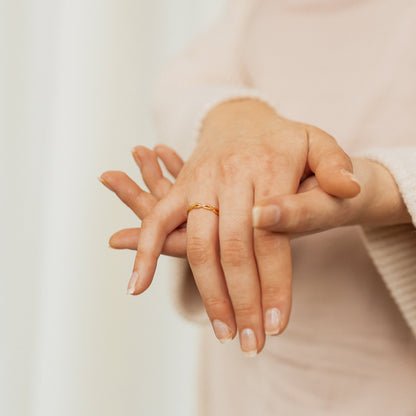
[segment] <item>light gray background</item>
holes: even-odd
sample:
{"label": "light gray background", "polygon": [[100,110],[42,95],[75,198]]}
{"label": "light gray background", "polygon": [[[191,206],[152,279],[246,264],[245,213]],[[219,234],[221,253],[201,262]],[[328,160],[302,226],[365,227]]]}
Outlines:
{"label": "light gray background", "polygon": [[107,247],[108,237],[117,229],[138,224],[137,219],[98,182],[97,176],[108,169],[122,169],[137,179],[138,172],[129,151],[136,144],[154,145],[156,141],[149,113],[149,99],[152,83],[165,62],[218,13],[224,0],[3,0],[0,4],[0,301],[0,414],[10,416],[36,416],[195,415],[195,363],[197,359],[198,329],[180,318],[172,306],[167,280],[174,278],[165,259],[161,261],[153,284],[147,294],[134,298],[125,295],[134,256],[133,252],[115,252]]}

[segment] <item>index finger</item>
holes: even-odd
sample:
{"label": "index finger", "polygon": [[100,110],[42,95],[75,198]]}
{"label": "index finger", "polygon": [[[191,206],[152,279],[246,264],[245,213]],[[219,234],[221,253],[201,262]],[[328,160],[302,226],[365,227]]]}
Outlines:
{"label": "index finger", "polygon": [[167,196],[159,201],[152,212],[142,220],[141,231],[137,248],[137,252],[134,264],[133,271],[128,287],[128,293],[133,295],[141,293],[147,289],[151,283],[156,269],[158,259],[161,254],[166,239],[169,233],[186,221],[186,199],[182,192],[174,188]]}

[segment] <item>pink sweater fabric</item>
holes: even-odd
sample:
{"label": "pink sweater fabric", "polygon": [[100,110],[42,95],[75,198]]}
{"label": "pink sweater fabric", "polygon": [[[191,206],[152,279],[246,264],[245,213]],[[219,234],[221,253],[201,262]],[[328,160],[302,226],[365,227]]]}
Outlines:
{"label": "pink sweater fabric", "polygon": [[[228,345],[220,345],[207,325],[204,336],[201,373],[201,414],[214,415],[362,415],[379,414],[416,415],[416,409],[416,28],[416,2],[408,0],[233,0],[220,20],[191,44],[167,69],[161,78],[155,97],[156,124],[164,141],[179,151],[184,158],[188,157],[198,139],[200,124],[207,111],[218,103],[237,97],[256,97],[268,102],[283,116],[318,126],[332,135],[351,156],[362,155],[382,163],[394,176],[413,220],[413,224],[374,228],[348,227],[298,239],[292,243],[294,270],[292,315],[288,329],[281,336],[268,338],[264,351],[253,360],[241,356],[237,340]],[[201,322],[208,322],[189,273],[182,272],[177,291],[180,309],[188,318]]]}

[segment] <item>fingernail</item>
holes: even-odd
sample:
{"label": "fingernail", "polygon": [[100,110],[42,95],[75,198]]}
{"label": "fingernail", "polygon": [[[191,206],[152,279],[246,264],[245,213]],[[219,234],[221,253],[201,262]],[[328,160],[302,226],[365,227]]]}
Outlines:
{"label": "fingernail", "polygon": [[127,294],[131,295],[134,294],[135,290],[135,285],[137,281],[139,276],[137,271],[134,271],[130,279],[128,286]]}
{"label": "fingernail", "polygon": [[98,177],[98,180],[106,187],[113,192],[114,192],[114,190],[102,177]]}
{"label": "fingernail", "polygon": [[266,334],[271,335],[275,335],[279,333],[280,332],[281,320],[281,314],[278,308],[267,309],[265,316],[265,330]]}
{"label": "fingernail", "polygon": [[212,322],[213,328],[216,336],[220,342],[224,344],[232,340],[232,332],[228,325],[217,319],[214,319]]}
{"label": "fingernail", "polygon": [[242,331],[240,335],[241,343],[241,347],[243,355],[250,357],[257,355],[257,342],[256,337],[252,329],[247,328]]}
{"label": "fingernail", "polygon": [[140,157],[135,148],[132,148],[131,151],[134,158],[139,167],[141,167],[142,163]]}
{"label": "fingernail", "polygon": [[351,181],[352,181],[356,183],[361,187],[361,185],[358,179],[354,174],[350,172],[345,169],[342,169],[340,170],[341,174],[342,174],[349,177]]}
{"label": "fingernail", "polygon": [[270,205],[266,206],[258,206],[254,207],[252,212],[253,220],[253,227],[265,227],[270,226],[275,224],[279,221],[280,217],[280,208],[275,205]]}

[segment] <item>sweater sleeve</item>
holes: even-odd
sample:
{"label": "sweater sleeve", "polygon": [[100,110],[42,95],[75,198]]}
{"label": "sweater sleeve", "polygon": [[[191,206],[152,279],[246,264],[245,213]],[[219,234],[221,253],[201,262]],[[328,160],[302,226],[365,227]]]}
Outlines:
{"label": "sweater sleeve", "polygon": [[393,226],[375,227],[363,227],[366,244],[371,257],[414,335],[416,336],[416,215],[416,146],[409,147],[385,148],[376,148],[365,152],[362,156],[381,164],[389,170],[396,182],[412,219],[412,223]]}
{"label": "sweater sleeve", "polygon": [[164,70],[156,85],[152,106],[156,129],[159,140],[175,149],[186,160],[191,153],[198,139],[201,125],[204,117],[210,109],[224,101],[239,98],[255,98],[264,101],[274,109],[273,103],[263,93],[252,87],[244,67],[242,53],[247,25],[257,4],[257,0],[229,0],[224,12],[214,24],[190,43]]}

